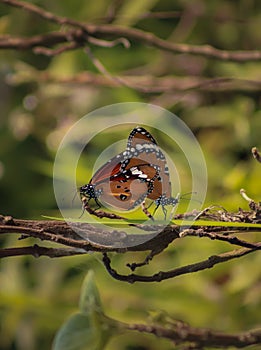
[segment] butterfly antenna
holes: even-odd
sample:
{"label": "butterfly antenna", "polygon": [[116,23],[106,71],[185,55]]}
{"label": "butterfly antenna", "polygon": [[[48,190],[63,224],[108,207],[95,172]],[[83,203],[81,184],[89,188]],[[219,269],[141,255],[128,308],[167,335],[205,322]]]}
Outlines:
{"label": "butterfly antenna", "polygon": [[195,191],[189,191],[191,192],[187,192],[183,194],[182,194],[180,198],[182,197],[182,198],[189,195],[196,194],[198,193]]}
{"label": "butterfly antenna", "polygon": [[71,203],[71,207],[73,207],[74,202],[77,195],[79,191],[78,187],[77,189],[74,193],[73,199],[72,199]]}
{"label": "butterfly antenna", "polygon": [[73,199],[71,205],[72,206],[74,200],[77,194],[78,190],[78,188],[75,192],[75,190],[69,191],[62,197],[62,202],[65,203],[67,198],[68,201],[68,197],[71,198],[71,194],[73,193],[74,194]]}
{"label": "butterfly antenna", "polygon": [[179,199],[186,200],[191,200],[199,203],[202,204],[202,201],[198,200],[199,199],[185,198],[185,196],[186,196],[194,194],[198,194],[197,193],[196,191],[190,191],[192,192],[188,192],[183,194],[179,197]]}

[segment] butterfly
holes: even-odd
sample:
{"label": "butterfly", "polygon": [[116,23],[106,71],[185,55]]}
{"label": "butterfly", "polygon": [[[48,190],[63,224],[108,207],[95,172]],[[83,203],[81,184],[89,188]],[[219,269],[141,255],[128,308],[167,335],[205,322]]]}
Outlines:
{"label": "butterfly", "polygon": [[165,156],[157,145],[156,141],[148,131],[141,127],[136,127],[131,132],[128,138],[126,150],[112,158],[100,168],[95,173],[88,184],[80,187],[80,195],[85,208],[92,198],[100,208],[100,201],[121,210],[130,210],[141,205],[144,212],[149,218],[153,219],[153,217],[149,212],[145,205],[146,198],[153,200],[156,205],[156,210],[161,205],[166,218],[166,205],[176,205],[179,199],[171,197],[171,186],[168,169]]}

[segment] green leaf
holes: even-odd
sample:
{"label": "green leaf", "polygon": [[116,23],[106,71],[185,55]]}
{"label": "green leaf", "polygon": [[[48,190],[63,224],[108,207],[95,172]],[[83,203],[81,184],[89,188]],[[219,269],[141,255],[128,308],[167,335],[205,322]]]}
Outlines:
{"label": "green leaf", "polygon": [[69,318],[60,329],[56,335],[53,345],[53,350],[82,350],[86,349],[91,350],[95,350],[100,348],[100,335],[98,330],[95,326],[94,328],[90,315],[78,313]]}
{"label": "green leaf", "polygon": [[82,286],[79,304],[80,311],[83,313],[87,313],[91,314],[96,313],[100,314],[103,313],[102,304],[100,298],[99,292],[95,283],[94,278],[94,273],[91,269],[87,274],[85,278]]}
{"label": "green leaf", "polygon": [[117,328],[117,322],[105,316],[103,312],[99,293],[94,280],[94,275],[93,271],[89,271],[86,276],[83,283],[79,304],[80,310],[81,312],[71,316],[64,324],[58,332],[54,340],[53,346],[53,350],[81,350],[85,349],[92,350],[102,350],[110,338]]}

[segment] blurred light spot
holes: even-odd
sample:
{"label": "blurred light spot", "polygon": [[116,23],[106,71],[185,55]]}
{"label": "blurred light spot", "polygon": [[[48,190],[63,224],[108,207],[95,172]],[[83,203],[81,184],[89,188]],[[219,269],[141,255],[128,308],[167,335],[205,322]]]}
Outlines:
{"label": "blurred light spot", "polygon": [[36,96],[32,95],[27,95],[23,100],[23,104],[25,109],[30,111],[34,110],[37,106],[38,104],[38,100]]}
{"label": "blurred light spot", "polygon": [[71,127],[73,122],[68,118],[67,120],[67,118],[63,120],[63,121],[59,127],[58,127],[47,136],[46,141],[47,147],[52,151],[56,151],[58,148],[63,138]]}
{"label": "blurred light spot", "polygon": [[62,136],[60,130],[56,130],[52,132],[47,136],[46,141],[47,146],[50,150],[55,151],[57,150],[62,139],[63,135]]}
{"label": "blurred light spot", "polygon": [[17,139],[22,140],[27,137],[30,133],[33,127],[33,120],[32,115],[24,113],[15,113],[10,117],[9,122],[9,126],[13,134]]}

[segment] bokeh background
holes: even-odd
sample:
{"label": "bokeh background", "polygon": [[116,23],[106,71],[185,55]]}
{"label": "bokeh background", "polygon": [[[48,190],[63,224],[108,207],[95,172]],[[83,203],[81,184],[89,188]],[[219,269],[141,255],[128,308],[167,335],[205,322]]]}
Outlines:
{"label": "bokeh background", "polygon": [[[261,123],[260,100],[260,62],[232,62],[191,55],[169,53],[132,41],[129,50],[120,45],[108,49],[91,45],[92,52],[113,76],[124,77],[136,87],[145,86],[146,90],[121,85],[101,75],[88,55],[81,49],[49,57],[28,51],[0,50],[0,214],[27,219],[42,219],[42,215],[59,216],[52,188],[52,168],[56,151],[62,138],[69,128],[84,115],[100,107],[119,102],[143,102],[156,104],[178,115],[192,130],[200,143],[206,159],[209,177],[208,192],[205,205],[218,204],[234,212],[240,207],[247,209],[247,203],[239,195],[240,188],[245,188],[250,197],[259,201],[261,192],[260,165],[250,156],[253,145],[261,148],[260,137]],[[256,254],[198,273],[159,283],[130,285],[115,281],[105,272],[98,254],[57,259],[22,257],[1,260],[0,275],[0,350],[50,349],[55,333],[67,317],[76,311],[81,284],[87,271],[93,268],[106,313],[110,316],[126,322],[145,322],[153,312],[166,311],[176,318],[189,322],[194,326],[209,327],[229,332],[246,330],[257,326],[260,321],[261,306],[260,295],[261,286],[260,257]],[[38,0],[35,4],[59,15],[94,24],[109,23],[132,27],[147,31],[172,42],[200,45],[209,44],[222,50],[254,50],[260,48],[261,3],[257,0],[213,1],[194,0],[112,1],[105,0],[52,2],[47,0]],[[230,247],[223,243],[185,238],[169,248],[141,271],[151,273],[198,261],[216,253],[227,251]],[[26,37],[61,29],[57,26],[24,11],[0,3],[0,33]],[[124,334],[112,339],[106,349],[144,350],[149,349],[171,349],[169,342],[138,334]],[[91,165],[102,150],[116,137],[108,133],[105,145],[103,137],[88,148],[89,160],[80,176],[88,181],[92,171]],[[143,258],[143,254],[115,256],[115,265],[126,273],[125,263]],[[26,243],[12,236],[1,238],[1,246],[21,246]],[[154,135],[160,144],[168,147],[162,135]],[[246,239],[258,239],[253,234]]]}

